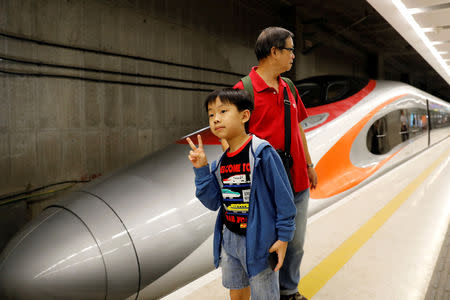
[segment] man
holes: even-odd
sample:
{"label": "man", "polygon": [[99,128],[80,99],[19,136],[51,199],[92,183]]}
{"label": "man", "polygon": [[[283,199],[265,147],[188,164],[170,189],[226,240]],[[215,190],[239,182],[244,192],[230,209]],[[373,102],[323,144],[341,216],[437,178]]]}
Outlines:
{"label": "man", "polygon": [[[291,127],[291,144],[290,153],[293,160],[293,164],[290,170],[295,197],[294,201],[297,209],[296,222],[296,228],[294,239],[289,243],[284,263],[279,275],[281,299],[297,300],[306,298],[297,291],[300,278],[300,264],[302,259],[309,197],[309,186],[314,189],[317,184],[317,176],[310,157],[304,132],[300,124],[301,121],[308,117],[307,113],[296,90],[296,96],[292,94],[288,85],[281,79],[280,74],[290,70],[295,57],[294,52],[293,33],[283,28],[277,27],[270,27],[263,30],[256,41],[255,51],[258,61],[258,67],[253,67],[249,75],[253,86],[255,107],[249,123],[249,131],[259,137],[268,141],[276,149],[284,150],[285,127],[284,122],[284,89],[286,89],[291,103],[290,109]],[[245,85],[240,81],[233,88],[243,89]]]}

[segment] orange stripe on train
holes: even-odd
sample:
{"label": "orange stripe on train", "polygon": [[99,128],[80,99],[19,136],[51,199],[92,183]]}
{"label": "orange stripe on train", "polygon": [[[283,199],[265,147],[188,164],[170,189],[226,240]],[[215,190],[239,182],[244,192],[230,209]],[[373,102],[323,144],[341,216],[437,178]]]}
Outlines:
{"label": "orange stripe on train", "polygon": [[311,198],[317,199],[324,198],[328,198],[343,192],[359,184],[373,174],[394,156],[398,153],[398,151],[373,166],[364,168],[357,167],[352,164],[350,160],[350,153],[352,145],[354,141],[362,129],[373,116],[380,110],[387,105],[404,96],[404,94],[395,97],[383,103],[378,106],[364,117],[355,125],[342,137],[338,141],[318,162],[315,169],[318,176],[318,184],[315,190],[311,190]]}

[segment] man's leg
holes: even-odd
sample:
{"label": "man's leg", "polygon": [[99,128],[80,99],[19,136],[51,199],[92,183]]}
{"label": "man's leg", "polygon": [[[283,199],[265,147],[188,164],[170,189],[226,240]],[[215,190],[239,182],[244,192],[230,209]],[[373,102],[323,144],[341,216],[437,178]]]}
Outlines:
{"label": "man's leg", "polygon": [[279,272],[274,272],[271,268],[267,268],[256,275],[250,278],[251,298],[253,300],[280,300],[279,287],[279,277],[278,279]]}
{"label": "man's leg", "polygon": [[307,213],[309,198],[309,188],[300,192],[295,196],[294,200],[297,210],[297,214],[295,220],[296,224],[296,228],[293,240],[289,242],[284,262],[282,267],[279,272],[280,290],[280,295],[291,295],[297,293],[300,276],[300,266],[303,255],[303,248],[305,237],[307,218]]}

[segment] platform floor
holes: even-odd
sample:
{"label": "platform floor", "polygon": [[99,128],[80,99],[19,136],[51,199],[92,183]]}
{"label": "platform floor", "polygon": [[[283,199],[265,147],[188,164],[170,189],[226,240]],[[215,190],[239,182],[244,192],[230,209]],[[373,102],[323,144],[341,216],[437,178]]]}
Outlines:
{"label": "platform floor", "polygon": [[[450,287],[450,249],[449,242],[443,242],[448,232],[450,216],[450,140],[449,138],[356,191],[340,201],[309,218],[304,258],[301,268],[302,279],[300,285],[302,293],[310,299],[415,299],[449,299]],[[169,295],[163,300],[184,299],[229,299],[228,291],[221,286],[221,274],[220,269],[211,272]]]}
{"label": "platform floor", "polygon": [[447,231],[445,239],[442,245],[438,259],[435,266],[434,270],[428,289],[425,300],[446,300],[450,299],[450,226],[449,224]]}

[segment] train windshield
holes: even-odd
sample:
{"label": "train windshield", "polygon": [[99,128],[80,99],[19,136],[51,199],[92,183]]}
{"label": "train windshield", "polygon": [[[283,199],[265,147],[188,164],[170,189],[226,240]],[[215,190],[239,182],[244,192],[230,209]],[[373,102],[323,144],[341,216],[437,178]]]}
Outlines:
{"label": "train windshield", "polygon": [[321,94],[321,86],[315,83],[305,83],[303,84],[297,86],[297,87],[300,97],[304,103],[305,107],[312,107],[322,105],[320,94]]}
{"label": "train windshield", "polygon": [[332,103],[345,99],[355,94],[365,87],[369,83],[369,79],[365,79],[361,78],[344,76],[319,76],[301,80],[296,82],[296,86],[299,92],[301,98],[306,108],[309,108]]}

